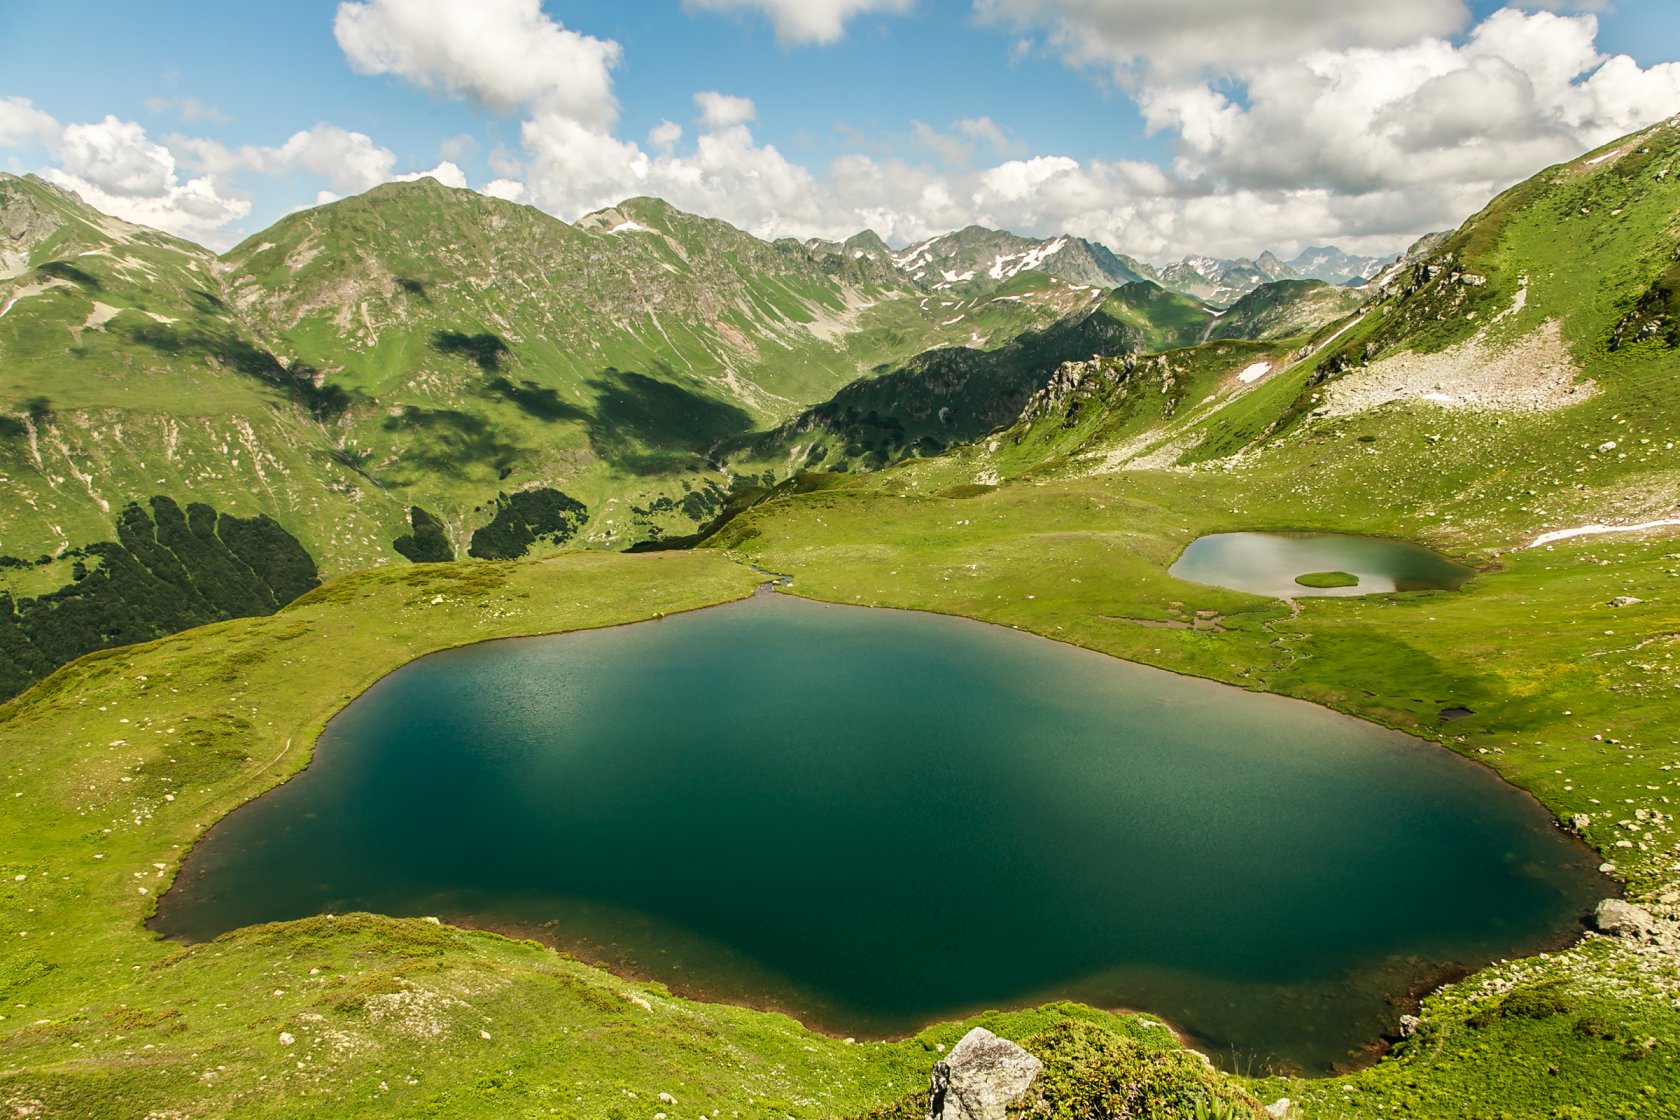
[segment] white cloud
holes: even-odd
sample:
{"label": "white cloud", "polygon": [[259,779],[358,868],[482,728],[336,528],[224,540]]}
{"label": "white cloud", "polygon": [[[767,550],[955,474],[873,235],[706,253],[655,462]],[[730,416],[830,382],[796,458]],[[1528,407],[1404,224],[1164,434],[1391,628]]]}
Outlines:
{"label": "white cloud", "polygon": [[468,183],[465,175],[461,168],[454,163],[446,160],[429,170],[394,176],[391,181],[410,182],[429,177],[435,180],[444,186],[460,189],[468,189]]}
{"label": "white cloud", "polygon": [[960,119],[955,126],[956,131],[974,141],[988,145],[994,151],[1000,153],[1008,152],[1018,147],[1017,143],[1009,138],[1005,130],[988,117]]}
{"label": "white cloud", "polygon": [[258,168],[266,160],[273,160],[271,175],[297,166],[323,177],[334,190],[346,193],[363,191],[390,179],[396,163],[395,153],[376,145],[368,135],[327,124],[320,124],[308,130],[297,132],[278,148],[259,149]]}
{"label": "white cloud", "polygon": [[241,169],[252,170],[272,178],[302,169],[326,180],[336,193],[347,194],[363,191],[392,179],[397,157],[393,152],[376,144],[368,135],[329,124],[318,124],[311,129],[298,131],[279,146],[247,145],[232,149],[210,140],[171,136],[171,145],[183,151],[198,168],[218,175]]}
{"label": "white cloud", "polygon": [[65,172],[97,187],[107,194],[134,197],[154,196],[164,192],[175,177],[175,161],[168,149],[149,140],[142,126],[108,115],[100,123],[74,124],[65,128],[59,140],[59,158]]}
{"label": "white cloud", "polygon": [[538,0],[348,0],[338,5],[334,23],[335,38],[353,67],[362,73],[395,75],[431,92],[473,100],[501,113],[534,103],[584,122],[609,124],[617,115],[610,71],[621,59],[619,44],[573,32],[545,14]]}
{"label": "white cloud", "polygon": [[700,110],[702,122],[709,128],[718,129],[753,121],[756,117],[756,107],[753,101],[747,98],[722,94],[714,91],[696,92],[692,99]]}
{"label": "white cloud", "polygon": [[506,179],[498,179],[489,183],[482,189],[482,193],[490,197],[516,202],[522,201],[526,193],[525,185],[517,181]]}
{"label": "white cloud", "polygon": [[173,114],[186,123],[209,123],[223,125],[231,123],[232,118],[217,107],[191,97],[169,98],[154,96],[146,98],[145,105],[148,111],[157,114]]}
{"label": "white cloud", "polygon": [[205,239],[250,212],[250,199],[224,186],[216,175],[205,175],[181,181],[175,158],[168,148],[151,140],[139,124],[108,116],[98,123],[68,125],[50,145],[61,164],[42,173],[46,179],[80,195],[90,206],[121,218],[193,239]]}
{"label": "white cloud", "polygon": [[911,9],[913,0],[684,0],[684,6],[689,12],[702,11],[727,12],[758,11],[773,24],[779,42],[786,46],[804,44],[831,44],[843,38],[847,22],[857,15],[875,12],[902,13]]}
{"label": "white cloud", "polygon": [[649,145],[668,154],[683,137],[683,128],[674,122],[665,119],[649,131],[648,139]]}
{"label": "white cloud", "polygon": [[56,119],[35,107],[29,99],[18,97],[0,98],[0,147],[20,147],[55,142],[63,129]]}
{"label": "white cloud", "polygon": [[1462,47],[1434,38],[1397,48],[1325,51],[1256,71],[1246,82],[1246,104],[1239,104],[1208,86],[1192,85],[1140,90],[1138,104],[1151,126],[1177,133],[1180,155],[1175,167],[1182,177],[1254,188],[1327,188],[1348,196],[1402,186],[1437,194],[1441,209],[1466,197],[1484,196],[1530,173],[1680,110],[1680,65],[1666,64],[1643,70],[1627,58],[1607,59],[1595,52],[1596,18],[1523,13],[1505,8],[1478,26]]}
{"label": "white cloud", "polygon": [[1149,78],[1180,79],[1205,72],[1234,73],[1299,57],[1312,51],[1395,47],[1456,32],[1469,18],[1465,0],[1266,0],[1262,3],[1233,4],[1228,0],[974,0],[975,13],[982,19],[1044,34],[1050,45],[1076,64],[1104,66],[1126,82]]}

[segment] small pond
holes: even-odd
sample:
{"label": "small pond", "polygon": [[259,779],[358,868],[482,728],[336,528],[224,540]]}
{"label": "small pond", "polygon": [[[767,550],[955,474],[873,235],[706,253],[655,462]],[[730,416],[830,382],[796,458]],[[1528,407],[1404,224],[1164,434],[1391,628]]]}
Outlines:
{"label": "small pond", "polygon": [[1277,1063],[1314,1071],[1354,1061],[1396,1024],[1410,993],[1468,967],[1566,942],[1608,887],[1588,850],[1565,837],[1537,805],[1484,770],[1437,747],[1309,705],[1152,670],[994,626],[917,613],[817,605],[781,595],[612,630],[488,643],[423,658],[384,679],[331,722],[304,774],[224,818],[194,850],[154,922],[167,936],[197,941],[254,923],[360,910],[424,917],[527,935],[685,993],[784,1010],[834,1033],[884,1037],[976,1010],[1069,998],[1163,1015],[1227,1064]]}
{"label": "small pond", "polygon": [[[1349,596],[1391,592],[1458,588],[1476,572],[1421,546],[1388,539],[1337,533],[1236,532],[1205,536],[1193,541],[1169,571],[1176,578],[1260,595],[1280,597]],[[1352,576],[1357,582],[1336,586],[1347,581],[1333,577]]]}

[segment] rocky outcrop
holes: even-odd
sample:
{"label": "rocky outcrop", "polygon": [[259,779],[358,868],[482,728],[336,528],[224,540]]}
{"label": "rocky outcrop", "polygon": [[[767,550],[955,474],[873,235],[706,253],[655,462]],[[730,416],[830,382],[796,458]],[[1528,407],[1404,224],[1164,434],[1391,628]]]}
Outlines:
{"label": "rocky outcrop", "polygon": [[1648,937],[1657,932],[1657,922],[1649,912],[1628,902],[1618,899],[1605,899],[1598,904],[1594,916],[1594,923],[1599,931],[1611,935],[1636,938]]}
{"label": "rocky outcrop", "polygon": [[1008,1106],[1023,1096],[1037,1078],[1042,1068],[1040,1061],[1017,1044],[1000,1038],[983,1028],[975,1028],[962,1038],[947,1057],[934,1065],[927,1119],[932,1120],[1004,1120]]}

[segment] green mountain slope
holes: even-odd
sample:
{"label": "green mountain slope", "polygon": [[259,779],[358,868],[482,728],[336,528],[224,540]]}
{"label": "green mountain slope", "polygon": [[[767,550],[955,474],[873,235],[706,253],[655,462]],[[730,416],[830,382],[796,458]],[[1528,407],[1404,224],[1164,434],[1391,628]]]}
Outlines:
{"label": "green mountain slope", "polygon": [[1366,297],[1362,292],[1313,280],[1287,279],[1262,284],[1227,308],[1206,335],[1210,340],[1241,339],[1261,340],[1283,338],[1308,333],[1327,323],[1341,318],[1360,306]]}
{"label": "green mountain slope", "polygon": [[115,537],[115,517],[126,504],[160,494],[206,502],[233,515],[267,514],[282,522],[316,555],[331,555],[340,565],[375,561],[383,522],[399,508],[334,458],[333,440],[318,418],[333,411],[332,396],[276,358],[226,302],[215,257],[193,245],[99,215],[63,191],[37,180],[0,177],[0,222],[11,231],[5,276],[0,278],[0,465],[11,499],[0,508],[0,554],[30,560]]}
{"label": "green mountain slope", "polygon": [[924,293],[884,259],[816,253],[792,242],[763,243],[730,227],[642,198],[568,226],[537,211],[421,180],[293,215],[219,259],[190,244],[113,221],[39,180],[1,177],[0,210],[8,254],[0,292],[0,359],[5,362],[3,464],[20,500],[0,513],[0,554],[30,559],[113,538],[115,509],[157,495],[274,517],[332,572],[395,559],[417,507],[458,555],[519,491],[548,491],[582,503],[588,514],[566,534],[608,545],[707,520],[730,484],[709,453],[722,440],[779,421],[868,371],[938,344],[995,345],[1063,313],[1055,301],[998,301],[981,310]]}
{"label": "green mountain slope", "polygon": [[1104,289],[1155,278],[1153,270],[1138,261],[1117,254],[1101,244],[1074,237],[1035,239],[979,226],[970,227],[919,242],[890,257],[891,263],[916,282],[934,291],[950,291],[965,295],[987,293],[1024,274],[1035,273],[1071,284]]}
{"label": "green mountain slope", "polygon": [[1024,333],[1000,348],[983,350],[965,347],[931,350],[879,375],[850,384],[832,398],[733,450],[731,460],[749,471],[762,468],[782,476],[802,470],[878,469],[910,455],[935,455],[952,446],[972,441],[1015,417],[1032,394],[1064,363],[1100,355],[1133,354],[1183,345],[1202,336],[1215,316],[1205,305],[1144,281],[1105,292],[1069,286],[1026,272],[1012,281],[993,299],[1072,298],[1075,313],[1046,329]]}

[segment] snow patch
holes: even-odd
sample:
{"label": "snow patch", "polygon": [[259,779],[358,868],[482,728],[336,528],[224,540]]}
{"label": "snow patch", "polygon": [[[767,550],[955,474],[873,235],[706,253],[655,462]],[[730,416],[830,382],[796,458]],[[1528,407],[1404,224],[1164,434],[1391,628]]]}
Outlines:
{"label": "snow patch", "polygon": [[1257,362],[1243,369],[1237,376],[1238,381],[1246,384],[1255,382],[1271,370],[1272,366],[1270,362]]}
{"label": "snow patch", "polygon": [[648,227],[632,220],[626,220],[606,231],[609,235],[632,232],[657,232]]}
{"label": "snow patch", "polygon": [[1618,149],[1584,161],[1584,166],[1593,166],[1617,157],[1623,154],[1626,149]]}
{"label": "snow patch", "polygon": [[1067,238],[1062,237],[1021,254],[1000,254],[995,258],[988,272],[992,279],[1001,281],[1014,277],[1024,271],[1039,269],[1046,260],[1060,251],[1067,243]]}
{"label": "snow patch", "polygon": [[1634,532],[1667,527],[1680,526],[1680,518],[1670,518],[1630,525],[1615,525],[1593,524],[1541,534],[1525,547],[1532,548],[1560,541],[1588,535]]}
{"label": "snow patch", "polygon": [[900,255],[895,255],[890,258],[895,266],[904,271],[914,271],[925,268],[931,261],[933,247],[941,238],[936,237],[913,246]]}

